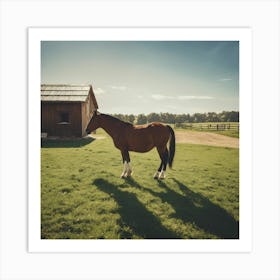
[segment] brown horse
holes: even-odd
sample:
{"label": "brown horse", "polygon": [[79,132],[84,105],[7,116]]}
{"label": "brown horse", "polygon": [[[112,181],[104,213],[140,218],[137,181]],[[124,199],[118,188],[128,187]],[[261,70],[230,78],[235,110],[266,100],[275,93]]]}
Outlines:
{"label": "brown horse", "polygon": [[[170,126],[159,123],[153,123],[145,125],[133,125],[130,123],[124,122],[118,119],[108,115],[99,113],[100,112],[95,111],[86,129],[88,134],[97,129],[102,128],[112,137],[115,147],[121,151],[124,167],[121,178],[129,177],[132,173],[132,168],[131,170],[129,151],[139,152],[142,153],[147,152],[156,147],[161,160],[160,166],[154,176],[155,179],[161,179],[165,178],[165,174],[167,163],[171,169],[175,153],[175,137],[173,129]],[[167,144],[170,139],[169,150],[168,152]]]}

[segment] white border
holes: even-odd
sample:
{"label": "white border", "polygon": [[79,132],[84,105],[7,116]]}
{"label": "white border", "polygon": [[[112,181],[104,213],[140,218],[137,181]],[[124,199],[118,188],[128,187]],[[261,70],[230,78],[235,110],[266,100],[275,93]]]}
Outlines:
{"label": "white border", "polygon": [[[252,170],[252,108],[251,77],[252,65],[251,30],[247,28],[170,28],[163,28],[30,28],[28,33],[29,37],[28,64],[29,119],[28,136],[29,142],[29,167],[28,171],[29,177],[29,229],[28,244],[29,252],[249,252],[252,247],[252,208],[251,204]],[[117,40],[171,40],[209,41],[218,40],[240,41],[240,164],[240,238],[236,240],[40,240],[40,126],[40,42],[46,40],[97,41],[106,40],[110,41]]]}
{"label": "white border", "polygon": [[[214,280],[237,279],[247,280],[280,279],[280,237],[279,147],[280,109],[279,88],[280,66],[279,62],[280,36],[280,4],[278,0],[221,0],[123,1],[88,1],[68,0],[58,1],[0,0],[0,80],[0,128],[1,132],[0,173],[0,279],[56,280],[60,279],[71,280],[113,279],[128,280],[135,279],[180,280],[184,279],[199,280],[210,279]],[[27,249],[27,128],[27,28],[33,26],[62,26],[70,27],[103,26],[158,26],[216,27],[244,26],[252,28],[253,34],[253,157],[253,244],[251,253],[165,254],[54,254],[50,253],[30,254]],[[15,128],[14,124],[18,122],[19,116],[23,122]]]}

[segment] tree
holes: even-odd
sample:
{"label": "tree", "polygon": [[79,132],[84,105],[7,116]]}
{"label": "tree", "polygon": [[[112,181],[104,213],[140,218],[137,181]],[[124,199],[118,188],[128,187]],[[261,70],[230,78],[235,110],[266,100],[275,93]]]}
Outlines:
{"label": "tree", "polygon": [[151,113],[147,115],[147,121],[150,122],[157,122],[161,121],[160,119],[160,115],[156,113]]}
{"label": "tree", "polygon": [[220,121],[218,116],[217,113],[213,112],[208,112],[207,115],[207,119],[206,117],[207,122],[218,122]]}
{"label": "tree", "polygon": [[132,123],[133,124],[135,120],[135,116],[133,114],[129,114],[131,115],[128,115],[128,122]]}
{"label": "tree", "polygon": [[175,122],[178,123],[183,123],[185,121],[184,114],[179,114],[175,116]]}
{"label": "tree", "polygon": [[113,114],[113,116],[123,121],[132,123],[141,124],[145,124],[148,122],[160,122],[172,124],[190,123],[197,122],[195,123],[204,122],[239,122],[239,111],[223,111],[220,113],[213,112],[203,113],[195,113],[191,115],[189,114],[182,114],[160,113],[151,113],[147,115],[141,114],[137,116],[130,114]]}
{"label": "tree", "polygon": [[166,123],[173,124],[175,123],[175,119],[176,115],[175,114],[167,113],[160,113],[160,122]]}
{"label": "tree", "polygon": [[147,122],[147,117],[143,114],[139,114],[137,117],[136,124],[146,124]]}
{"label": "tree", "polygon": [[199,113],[195,113],[193,116],[194,120],[193,121],[198,123],[203,122],[207,121],[206,120],[206,114]]}

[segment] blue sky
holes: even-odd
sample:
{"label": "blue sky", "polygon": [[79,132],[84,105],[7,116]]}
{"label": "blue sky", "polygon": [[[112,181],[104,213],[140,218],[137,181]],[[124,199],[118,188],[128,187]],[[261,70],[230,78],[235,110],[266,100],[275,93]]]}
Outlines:
{"label": "blue sky", "polygon": [[92,84],[99,106],[100,111],[106,113],[121,113],[134,114],[156,112],[182,113],[209,112],[220,112],[224,110],[239,110],[239,41],[125,41],[121,42],[111,41],[104,42],[88,41],[42,41],[41,46],[41,83],[50,83]]}

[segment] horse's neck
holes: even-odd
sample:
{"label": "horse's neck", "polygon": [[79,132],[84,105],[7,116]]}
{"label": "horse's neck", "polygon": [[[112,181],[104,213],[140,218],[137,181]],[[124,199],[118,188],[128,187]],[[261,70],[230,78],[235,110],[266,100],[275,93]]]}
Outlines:
{"label": "horse's neck", "polygon": [[119,126],[114,124],[112,119],[109,118],[105,116],[103,116],[102,123],[100,127],[104,129],[112,138],[116,135],[119,129],[118,128]]}

